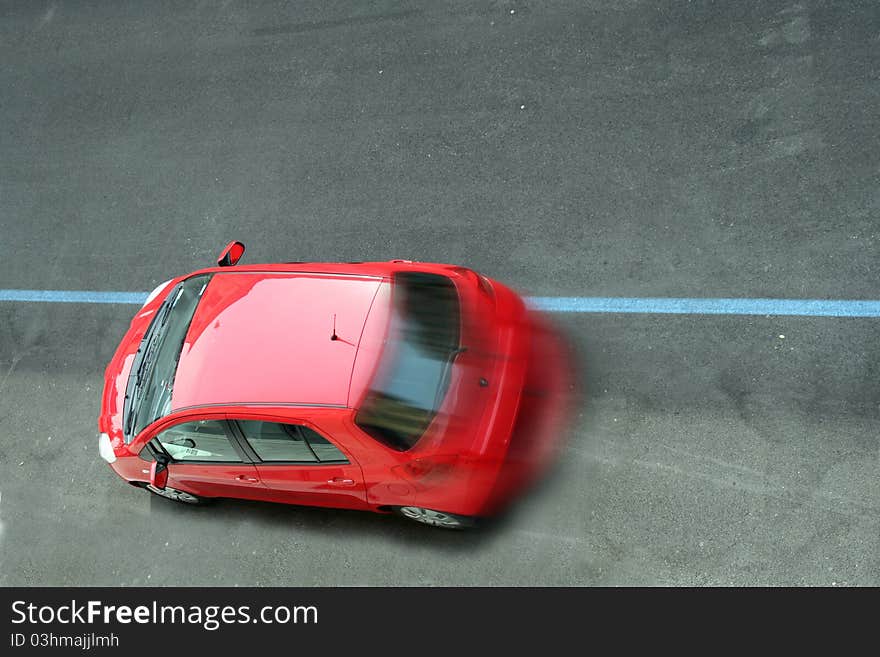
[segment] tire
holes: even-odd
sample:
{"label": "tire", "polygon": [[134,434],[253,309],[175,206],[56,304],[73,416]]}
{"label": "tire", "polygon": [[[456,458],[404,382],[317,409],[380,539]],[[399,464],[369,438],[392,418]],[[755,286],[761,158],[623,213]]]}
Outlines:
{"label": "tire", "polygon": [[156,496],[166,499],[190,505],[202,505],[208,503],[209,499],[169,487],[162,489],[158,489],[148,484],[144,488]]}
{"label": "tire", "polygon": [[431,526],[445,529],[460,530],[469,528],[475,526],[475,519],[471,517],[465,516],[413,506],[404,506],[394,508],[396,513],[410,520]]}

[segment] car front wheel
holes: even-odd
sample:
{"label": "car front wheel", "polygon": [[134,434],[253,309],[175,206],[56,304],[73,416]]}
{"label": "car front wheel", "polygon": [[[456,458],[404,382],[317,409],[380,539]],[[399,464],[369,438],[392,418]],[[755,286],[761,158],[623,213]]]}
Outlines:
{"label": "car front wheel", "polygon": [[408,519],[432,526],[448,529],[464,529],[475,525],[474,518],[413,506],[396,507],[397,513]]}

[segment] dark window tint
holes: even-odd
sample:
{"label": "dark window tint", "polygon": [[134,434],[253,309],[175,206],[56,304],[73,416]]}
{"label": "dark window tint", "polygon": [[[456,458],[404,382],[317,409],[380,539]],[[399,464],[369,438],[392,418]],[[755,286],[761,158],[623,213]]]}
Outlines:
{"label": "dark window tint", "polygon": [[249,420],[239,420],[238,422],[246,439],[259,458],[266,462],[346,462],[344,455],[330,442],[309,428],[298,425]]}
{"label": "dark window tint", "polygon": [[324,462],[347,462],[345,455],[332,443],[316,432],[305,426],[298,426],[299,429],[305,437],[319,461]]}
{"label": "dark window tint", "polygon": [[300,434],[295,426],[270,422],[247,420],[240,420],[239,423],[246,439],[261,460],[266,461],[284,461],[307,462],[317,461],[316,457],[306,441]]}
{"label": "dark window tint", "polygon": [[156,460],[157,454],[167,455],[162,448],[158,440],[154,438],[147,443],[142,449],[139,454],[139,458],[146,461],[151,462]]}
{"label": "dark window tint", "polygon": [[202,420],[179,424],[158,434],[157,438],[165,450],[175,461],[197,461],[240,462],[241,459],[229,440],[223,422],[211,420]]}

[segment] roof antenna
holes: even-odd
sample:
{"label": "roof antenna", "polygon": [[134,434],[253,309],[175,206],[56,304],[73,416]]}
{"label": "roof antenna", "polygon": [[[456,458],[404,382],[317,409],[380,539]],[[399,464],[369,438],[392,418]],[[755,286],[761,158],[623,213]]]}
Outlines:
{"label": "roof antenna", "polygon": [[338,337],[335,331],[336,319],[336,315],[334,312],[333,317],[333,323],[332,334],[330,338],[331,341],[335,341],[339,338]]}

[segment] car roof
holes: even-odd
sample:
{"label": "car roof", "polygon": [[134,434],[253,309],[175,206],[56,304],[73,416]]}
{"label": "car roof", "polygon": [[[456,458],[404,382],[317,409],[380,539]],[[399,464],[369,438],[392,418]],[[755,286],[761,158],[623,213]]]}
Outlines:
{"label": "car roof", "polygon": [[364,325],[383,280],[382,276],[373,275],[243,270],[215,272],[203,293],[183,345],[173,386],[172,412],[195,406],[215,406],[245,404],[283,405],[346,406],[349,396],[353,369]]}

